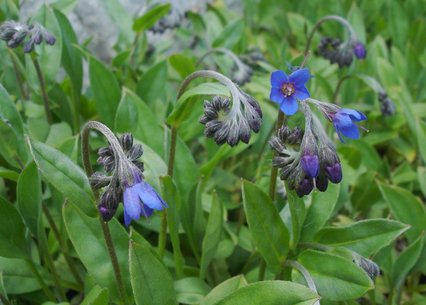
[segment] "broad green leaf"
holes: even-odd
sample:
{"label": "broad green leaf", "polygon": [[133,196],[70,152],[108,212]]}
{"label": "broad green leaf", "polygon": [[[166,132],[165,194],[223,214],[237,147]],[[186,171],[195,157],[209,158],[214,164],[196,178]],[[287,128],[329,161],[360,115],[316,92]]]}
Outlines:
{"label": "broad green leaf", "polygon": [[0,256],[8,258],[21,258],[25,259],[29,257],[27,250],[27,246],[25,238],[25,227],[21,217],[15,207],[15,206],[6,201],[7,200],[0,196]]}
{"label": "broad green leaf", "polygon": [[187,304],[191,304],[198,305],[210,291],[210,287],[202,280],[196,277],[187,277],[176,281],[174,286],[177,293],[177,299],[180,303]]}
{"label": "broad green leaf", "polygon": [[[69,203],[63,206],[63,216],[69,237],[78,255],[88,272],[99,286],[108,288],[112,301],[116,303],[120,302],[120,297],[116,282],[112,265],[102,231],[101,220],[97,218],[90,217],[83,213],[75,204]],[[107,222],[114,245],[119,265],[127,296],[129,301],[133,301],[129,272],[129,265],[128,261],[129,257],[129,238],[127,233],[114,217],[108,224]]]}
{"label": "broad green leaf", "polygon": [[62,56],[62,64],[67,73],[71,79],[75,90],[76,94],[80,93],[82,87],[83,77],[83,62],[82,57],[80,53],[73,45],[78,43],[77,37],[73,29],[71,24],[65,15],[59,10],[55,9],[54,13],[59,24],[62,34],[63,41]]}
{"label": "broad green leaf", "polygon": [[392,281],[392,285],[397,288],[401,286],[412,268],[414,267],[420,257],[423,248],[424,242],[424,234],[421,234],[418,238],[403,251],[396,260],[393,266],[391,277]]}
{"label": "broad green leaf", "polygon": [[418,200],[412,193],[402,188],[394,186],[390,186],[377,182],[384,198],[388,203],[395,218],[404,223],[412,226],[406,233],[410,240],[413,241],[417,238],[422,231],[426,230],[426,209],[423,203]]}
{"label": "broad green leaf", "polygon": [[182,78],[184,78],[196,70],[195,65],[192,59],[181,54],[174,54],[169,57],[169,61],[171,65],[179,74]]}
{"label": "broad green leaf", "polygon": [[115,76],[110,69],[97,59],[90,55],[89,60],[89,74],[91,87],[95,101],[96,108],[103,122],[107,125],[112,126],[114,122],[116,112],[120,99],[121,92],[120,89],[119,84]]}
{"label": "broad green leaf", "polygon": [[168,204],[167,214],[168,216],[168,227],[171,241],[173,248],[173,253],[176,272],[177,278],[182,278],[185,272],[183,271],[185,259],[181,251],[179,235],[179,229],[180,221],[179,212],[181,209],[181,197],[174,182],[170,176],[164,176],[160,177],[161,191],[163,200]]}
{"label": "broad green leaf", "polygon": [[[8,294],[22,294],[40,290],[41,286],[28,262],[24,259],[0,257],[0,274],[2,274],[5,289]],[[44,280],[48,285],[52,283],[51,275],[44,269],[38,265],[36,267],[38,272],[39,272]]]}
{"label": "broad green leaf", "polygon": [[301,235],[301,241],[307,242],[312,240],[314,236],[326,223],[331,216],[338,199],[339,195],[340,188],[340,184],[329,184],[328,188],[326,192],[313,192],[312,197],[311,203],[308,209],[305,221],[303,224]]}
{"label": "broad green leaf", "polygon": [[217,303],[232,293],[240,288],[249,285],[243,275],[238,275],[227,280],[214,287],[202,301],[199,305],[213,305]]}
{"label": "broad green leaf", "polygon": [[149,249],[146,245],[139,244],[132,240],[130,240],[130,251],[129,255],[130,277],[136,304],[139,305],[168,305],[177,304],[175,292],[173,286],[173,280],[167,269],[159,258],[153,254],[153,250]]}
{"label": "broad green leaf", "polygon": [[172,112],[167,119],[168,123],[176,127],[183,121],[187,118],[189,112],[191,112],[193,107],[192,103],[197,103],[197,107],[202,107],[201,101],[195,101],[189,98],[199,95],[209,95],[213,96],[217,95],[228,96],[229,93],[226,87],[220,84],[212,83],[203,83],[191,89],[186,90],[184,94],[179,98],[174,107]]}
{"label": "broad green leaf", "polygon": [[133,24],[133,30],[136,32],[141,32],[146,30],[153,26],[156,22],[164,16],[169,13],[171,7],[171,3],[161,3],[156,5],[151,8],[140,17],[135,20]]}
{"label": "broad green leaf", "polygon": [[385,219],[368,219],[352,223],[352,224],[340,227],[330,227],[322,229],[316,236],[316,240],[320,243],[335,246],[342,246],[354,251],[365,257],[370,256],[389,244],[405,231],[409,228],[407,226],[397,221]]}
{"label": "broad green leaf", "polygon": [[213,259],[216,253],[219,243],[221,240],[223,221],[223,210],[221,202],[219,200],[218,195],[214,192],[210,213],[205,231],[205,233],[202,244],[202,253],[200,267],[200,278],[204,278],[209,264]]}
{"label": "broad green leaf", "polygon": [[134,136],[136,138],[147,144],[160,156],[164,156],[164,129],[158,122],[153,112],[137,95],[125,87],[122,92],[122,96],[118,107],[115,119],[115,128],[117,132],[131,132]]}
{"label": "broad green leaf", "polygon": [[259,251],[269,266],[276,272],[280,270],[283,263],[289,250],[289,233],[279,215],[278,211],[269,197],[255,185],[247,181],[243,181],[243,201],[247,219],[252,237]]}
{"label": "broad green leaf", "polygon": [[219,305],[243,305],[252,304],[285,305],[312,305],[320,298],[317,294],[308,288],[299,284],[283,281],[262,281],[245,286],[237,290],[218,302],[212,304]]}
{"label": "broad green leaf", "polygon": [[18,168],[22,165],[25,164],[28,158],[28,153],[24,139],[24,129],[21,117],[9,95],[2,85],[0,83],[0,139],[2,144],[0,146],[0,153],[7,162]]}
{"label": "broad green leaf", "polygon": [[347,260],[339,256],[323,252],[311,250],[306,250],[299,256],[298,260],[310,273],[314,281],[320,296],[326,300],[341,301],[359,298],[363,295],[370,289],[374,288],[372,281],[365,272],[354,264],[351,260]]}
{"label": "broad green leaf", "polygon": [[418,167],[417,169],[417,173],[418,179],[420,186],[420,188],[424,196],[426,196],[426,168],[424,167]]}
{"label": "broad green leaf", "polygon": [[1,167],[0,168],[0,177],[9,180],[16,182],[18,181],[19,175],[16,171],[8,169]]}
{"label": "broad green leaf", "polygon": [[[62,52],[62,35],[60,27],[58,22],[52,10],[48,5],[44,4],[39,10],[33,20],[38,22],[42,25],[51,33],[55,36],[56,40],[55,44],[53,46],[48,44],[44,42],[37,46],[36,45],[36,50],[39,55],[39,63],[42,69],[46,82],[52,83],[56,80],[56,76],[60,68]],[[33,63],[28,63],[31,65]]]}
{"label": "broad green leaf", "polygon": [[82,170],[66,156],[62,153],[55,149],[42,143],[34,141],[28,141],[30,146],[31,152],[38,167],[43,177],[59,191],[63,194],[63,196],[75,204],[88,215],[95,215],[93,192],[91,190],[88,178]]}
{"label": "broad green leaf", "polygon": [[104,305],[109,303],[109,294],[107,289],[96,285],[90,291],[85,297],[81,305]]}
{"label": "broad green leaf", "polygon": [[242,20],[235,20],[227,25],[216,39],[213,41],[212,46],[215,48],[219,47],[223,47],[228,49],[232,49],[237,42],[242,38],[244,31],[244,21]]}
{"label": "broad green leaf", "polygon": [[42,203],[42,198],[41,181],[37,167],[35,163],[31,161],[22,172],[19,178],[17,185],[17,198],[18,208],[21,215],[26,225],[34,236],[39,237],[38,233],[40,226],[40,222]]}
{"label": "broad green leaf", "polygon": [[426,144],[425,146],[426,140],[426,124],[420,121],[417,121],[417,138],[419,149],[420,154],[423,160],[424,164],[426,164]]}
{"label": "broad green leaf", "polygon": [[290,233],[291,237],[290,246],[291,249],[296,249],[298,243],[300,238],[301,230],[305,220],[306,215],[306,211],[305,204],[303,199],[298,197],[294,191],[288,193],[288,204],[290,215],[291,220]]}

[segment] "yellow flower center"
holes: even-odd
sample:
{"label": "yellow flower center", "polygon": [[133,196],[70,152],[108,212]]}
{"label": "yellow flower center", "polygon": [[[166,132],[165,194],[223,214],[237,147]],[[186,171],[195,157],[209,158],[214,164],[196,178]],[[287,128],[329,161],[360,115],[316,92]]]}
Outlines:
{"label": "yellow flower center", "polygon": [[281,90],[286,97],[288,97],[295,93],[294,85],[291,83],[286,83],[282,86]]}

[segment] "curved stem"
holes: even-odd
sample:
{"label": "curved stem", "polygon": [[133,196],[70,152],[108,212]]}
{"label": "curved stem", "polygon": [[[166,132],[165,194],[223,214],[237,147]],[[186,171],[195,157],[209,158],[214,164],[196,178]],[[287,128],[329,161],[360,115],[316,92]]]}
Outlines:
{"label": "curved stem", "polygon": [[310,45],[312,41],[315,31],[320,27],[322,23],[332,20],[337,21],[343,25],[347,28],[349,32],[351,37],[356,37],[356,34],[351,25],[347,20],[339,16],[335,15],[331,15],[324,17],[318,21],[317,22],[312,29],[308,38],[306,46],[304,51],[304,55],[307,56],[309,53]]}
{"label": "curved stem", "polygon": [[208,51],[203,55],[202,55],[198,61],[197,60],[196,66],[200,65],[201,63],[204,59],[212,54],[217,53],[221,53],[229,56],[239,68],[243,65],[243,64],[239,58],[231,51],[227,49],[223,48],[215,48]]}
{"label": "curved stem", "polygon": [[[94,173],[90,162],[89,151],[89,133],[91,129],[97,130],[105,136],[114,152],[124,158],[124,153],[116,137],[107,126],[99,122],[94,121],[90,121],[85,124],[82,133],[82,153],[83,165],[87,176],[90,176]],[[127,304],[127,298],[124,286],[116,253],[109,228],[108,223],[103,221],[101,217],[99,219],[103,234],[107,247],[108,253],[110,257],[117,285],[123,304]],[[118,160],[120,156],[116,156],[115,160],[116,164],[116,169],[119,170],[118,165]]]}
{"label": "curved stem", "polygon": [[340,78],[338,82],[332,97],[331,103],[336,104],[337,97],[341,87],[344,81],[352,77],[353,76],[348,74]]}
{"label": "curved stem", "polygon": [[52,114],[50,109],[49,100],[46,89],[45,81],[41,68],[37,59],[38,58],[31,56],[39,81],[41,91],[44,104],[44,107],[48,123],[51,125],[53,123],[53,119]]}
{"label": "curved stem", "polygon": [[[310,289],[317,293],[316,285],[315,284],[308,270],[302,265],[296,261],[291,260],[287,260],[285,264],[286,265],[291,267],[297,270],[301,273],[305,280],[307,284]],[[315,302],[314,305],[320,305],[320,301],[319,300]]]}

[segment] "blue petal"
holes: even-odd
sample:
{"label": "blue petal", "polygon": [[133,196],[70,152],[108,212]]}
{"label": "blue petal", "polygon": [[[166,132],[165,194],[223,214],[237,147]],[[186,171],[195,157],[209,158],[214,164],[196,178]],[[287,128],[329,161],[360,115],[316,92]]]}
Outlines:
{"label": "blue petal", "polygon": [[288,77],[286,73],[280,70],[274,72],[273,73],[272,71],[270,80],[271,82],[271,86],[274,88],[280,88],[282,87],[284,83],[288,82]]}
{"label": "blue petal", "polygon": [[353,139],[358,139],[359,137],[359,131],[357,125],[353,124],[352,126],[344,127],[340,127],[339,130],[344,136]]}
{"label": "blue petal", "polygon": [[126,212],[126,210],[124,210],[124,218],[125,226],[129,226],[130,222],[131,222],[131,218],[130,217]]}
{"label": "blue petal", "polygon": [[345,113],[343,113],[340,111],[336,113],[333,120],[333,123],[340,128],[344,127],[348,127],[352,125],[353,125],[353,123],[350,117],[350,116]]}
{"label": "blue petal", "polygon": [[310,73],[308,68],[303,68],[305,69],[300,69],[293,72],[289,77],[290,82],[294,83],[296,87],[297,86],[304,85],[311,77]]}
{"label": "blue petal", "polygon": [[166,206],[162,199],[160,198],[156,192],[149,184],[144,181],[140,182],[142,183],[137,184],[138,188],[138,193],[140,198],[143,203],[144,204],[148,206],[149,208],[157,210],[162,210]]}
{"label": "blue petal", "polygon": [[138,195],[137,186],[140,184],[136,184],[136,185],[126,188],[123,195],[124,210],[131,219],[135,219],[136,220],[140,218],[141,210],[141,204]]}
{"label": "blue petal", "polygon": [[280,107],[281,111],[282,111],[287,115],[292,115],[296,113],[298,109],[298,104],[294,95],[293,95],[286,98],[281,102]]}
{"label": "blue petal", "polygon": [[281,88],[277,88],[273,87],[271,89],[270,96],[270,100],[271,100],[279,104],[280,104],[285,97],[283,93],[282,92]]}
{"label": "blue petal", "polygon": [[304,100],[310,97],[310,95],[308,91],[305,86],[295,87],[295,91],[294,95],[297,100]]}
{"label": "blue petal", "polygon": [[152,215],[154,210],[149,207],[146,205],[142,205],[142,212],[141,212],[143,216],[147,218]]}
{"label": "blue petal", "polygon": [[356,110],[344,108],[345,109],[341,109],[338,113],[343,113],[347,115],[354,121],[360,121],[365,120],[368,118],[361,112]]}

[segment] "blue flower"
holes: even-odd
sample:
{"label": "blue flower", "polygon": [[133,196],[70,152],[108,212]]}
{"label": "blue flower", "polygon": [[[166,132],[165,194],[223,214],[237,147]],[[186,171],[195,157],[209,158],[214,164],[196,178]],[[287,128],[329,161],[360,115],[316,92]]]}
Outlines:
{"label": "blue flower", "polygon": [[280,109],[287,115],[292,115],[297,112],[298,106],[297,100],[303,100],[310,97],[310,94],[304,84],[312,77],[310,76],[309,69],[305,68],[306,69],[300,69],[295,71],[288,76],[286,73],[280,70],[276,71],[271,74],[271,85],[270,100],[274,101],[280,105]]}
{"label": "blue flower", "polygon": [[331,118],[334,126],[342,143],[344,143],[342,135],[349,138],[354,139],[359,139],[359,133],[358,126],[353,122],[358,122],[366,119],[366,117],[363,113],[356,110],[343,108],[339,110],[333,114],[330,114],[330,118]]}
{"label": "blue flower", "polygon": [[318,176],[320,167],[319,164],[319,159],[317,155],[313,154],[306,154],[302,156],[300,161],[301,163],[302,168],[306,175],[307,175],[312,178],[314,178]]}
{"label": "blue flower", "polygon": [[146,182],[142,180],[139,174],[134,175],[135,180],[134,184],[130,186],[125,184],[125,188],[123,196],[124,210],[124,217],[125,225],[128,226],[132,219],[137,220],[139,219],[141,215],[148,217],[152,214],[154,210],[162,210],[168,207],[167,205],[152,187]]}
{"label": "blue flower", "polygon": [[365,47],[364,44],[358,41],[353,46],[354,55],[359,59],[364,59],[366,56],[367,52]]}

